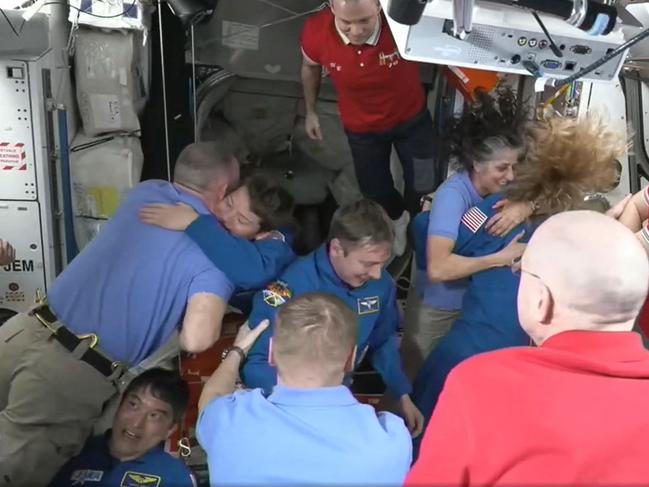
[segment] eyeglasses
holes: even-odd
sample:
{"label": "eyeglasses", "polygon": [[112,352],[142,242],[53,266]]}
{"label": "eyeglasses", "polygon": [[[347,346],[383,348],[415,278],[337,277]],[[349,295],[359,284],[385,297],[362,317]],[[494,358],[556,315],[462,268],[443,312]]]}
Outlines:
{"label": "eyeglasses", "polygon": [[538,275],[529,271],[522,269],[522,257],[517,258],[512,260],[510,268],[513,274],[519,276],[523,273],[525,273],[533,277],[542,281],[542,278]]}

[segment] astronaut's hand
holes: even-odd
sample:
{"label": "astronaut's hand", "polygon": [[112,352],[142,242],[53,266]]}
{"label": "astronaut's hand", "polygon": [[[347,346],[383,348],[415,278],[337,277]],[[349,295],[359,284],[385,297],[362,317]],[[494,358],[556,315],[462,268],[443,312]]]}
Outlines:
{"label": "astronaut's hand", "polygon": [[305,118],[305,130],[307,134],[310,139],[319,141],[323,140],[318,114],[314,112],[307,112]]}
{"label": "astronaut's hand", "polygon": [[500,210],[493,216],[492,216],[485,226],[485,230],[490,234],[496,236],[503,236],[510,232],[511,230],[531,216],[533,212],[532,205],[526,202],[511,202],[505,199],[496,203],[492,208]]}
{"label": "astronaut's hand", "polygon": [[509,242],[505,248],[494,254],[497,259],[499,266],[511,266],[522,256],[526,248],[526,244],[520,243],[520,239],[524,236],[525,232],[523,231],[517,235]]}
{"label": "astronaut's hand", "polygon": [[161,204],[156,204],[148,205],[139,210],[139,214],[140,220],[145,223],[158,226],[166,229],[178,231],[183,231],[194,221],[199,217],[198,213],[188,205],[180,203],[175,205]]}
{"label": "astronaut's hand", "polygon": [[617,220],[621,217],[627,205],[633,196],[633,194],[629,194],[622,200],[615,205],[606,212],[606,215],[613,218]]}
{"label": "astronaut's hand", "polygon": [[0,265],[4,266],[9,264],[15,260],[15,250],[12,245],[8,242],[0,239]]}
{"label": "astronaut's hand", "polygon": [[250,328],[247,322],[242,325],[239,329],[233,345],[242,349],[246,355],[247,355],[252,346],[262,333],[268,328],[270,324],[269,320],[266,319],[261,322],[253,329]]}
{"label": "astronaut's hand", "polygon": [[424,416],[414,404],[408,394],[401,396],[399,403],[402,416],[413,438],[417,437],[422,433],[424,426]]}

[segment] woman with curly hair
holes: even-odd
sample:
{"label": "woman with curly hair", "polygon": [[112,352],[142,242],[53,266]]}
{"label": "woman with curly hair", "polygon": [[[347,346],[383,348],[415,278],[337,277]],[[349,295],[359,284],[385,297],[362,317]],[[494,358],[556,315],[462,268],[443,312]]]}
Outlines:
{"label": "woman with curly hair", "polygon": [[[499,192],[513,179],[515,166],[526,153],[525,129],[528,122],[525,112],[511,89],[500,87],[493,96],[483,91],[475,92],[475,102],[467,106],[463,114],[452,121],[447,140],[455,172],[437,191],[430,212],[420,213],[414,220],[414,225],[417,270],[406,308],[405,329],[401,347],[405,373],[412,379],[427,357],[458,317],[465,288],[471,275],[489,268],[505,266],[522,253],[522,246],[515,241],[508,246],[492,254],[476,257],[468,257],[457,254],[454,250],[461,220],[465,212],[491,194]],[[491,231],[498,235],[504,234],[531,215],[533,208],[526,202],[508,204],[500,204],[502,210],[496,213],[488,225]]]}
{"label": "woman with curly hair", "polygon": [[[476,257],[497,253],[522,235],[526,241],[538,225],[546,218],[556,213],[587,207],[585,197],[588,193],[607,192],[613,187],[618,177],[617,160],[626,150],[625,135],[607,128],[601,120],[593,117],[577,120],[556,117],[536,124],[530,129],[531,140],[525,161],[518,165],[516,177],[504,191],[493,195],[470,209],[463,217],[454,251],[464,257]],[[455,365],[476,354],[512,346],[528,345],[531,341],[519,325],[517,310],[517,290],[520,277],[508,267],[496,267],[474,274],[467,288],[462,305],[462,314],[448,334],[426,360],[414,383],[413,400],[427,419],[431,416],[447,375]],[[503,236],[489,235],[485,225],[495,211],[493,207],[506,198],[512,202],[535,201],[536,215]]]}

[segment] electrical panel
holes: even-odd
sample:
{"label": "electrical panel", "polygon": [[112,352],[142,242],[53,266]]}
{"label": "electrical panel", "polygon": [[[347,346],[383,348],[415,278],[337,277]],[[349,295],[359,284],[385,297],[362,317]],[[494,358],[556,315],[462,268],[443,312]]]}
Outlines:
{"label": "electrical panel", "polygon": [[[466,67],[550,78],[564,78],[574,74],[624,43],[624,36],[618,29],[606,36],[591,36],[557,17],[539,15],[561,53],[561,57],[554,53],[548,39],[530,11],[500,4],[481,3],[474,8],[472,31],[465,39],[459,40],[450,34],[453,27],[453,2],[449,0],[434,0],[426,5],[422,18],[416,25],[409,26],[398,23],[388,17],[389,24],[401,55],[406,59],[423,62]],[[582,78],[583,81],[609,81],[617,77],[626,53],[622,54]],[[389,0],[381,0],[382,7],[387,13]]]}

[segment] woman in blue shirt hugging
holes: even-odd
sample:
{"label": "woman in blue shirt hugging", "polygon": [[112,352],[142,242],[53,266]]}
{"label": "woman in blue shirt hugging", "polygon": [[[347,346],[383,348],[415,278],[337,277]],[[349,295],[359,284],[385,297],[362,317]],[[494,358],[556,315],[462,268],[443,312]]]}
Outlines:
{"label": "woman in blue shirt hugging", "polygon": [[[426,358],[458,317],[468,279],[473,274],[493,267],[506,266],[522,254],[524,246],[515,239],[503,249],[492,254],[478,257],[466,257],[454,253],[459,227],[465,213],[489,195],[500,192],[514,177],[515,165],[526,155],[525,133],[529,119],[511,88],[499,87],[493,95],[479,90],[475,92],[473,102],[466,106],[462,115],[453,120],[446,140],[449,145],[452,165],[455,171],[436,192],[431,210],[420,213],[414,220],[416,267],[414,283],[409,293],[402,346],[402,356],[406,373],[410,378],[414,377]],[[531,215],[535,207],[528,203],[511,203],[504,200],[498,203],[499,212],[487,223],[489,231],[496,235],[504,235]]]}

